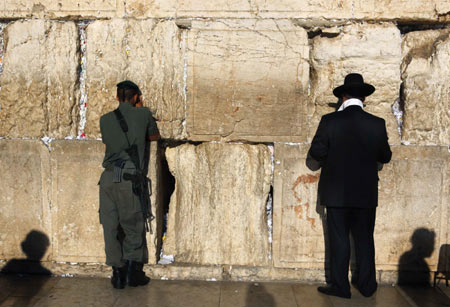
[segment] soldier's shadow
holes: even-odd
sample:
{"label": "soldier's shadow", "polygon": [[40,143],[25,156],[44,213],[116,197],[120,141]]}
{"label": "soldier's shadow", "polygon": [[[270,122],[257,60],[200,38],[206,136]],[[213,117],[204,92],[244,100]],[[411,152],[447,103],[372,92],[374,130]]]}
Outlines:
{"label": "soldier's shadow", "polygon": [[47,282],[49,282],[52,274],[51,271],[44,267],[41,262],[50,244],[49,239],[45,233],[36,230],[32,230],[28,234],[23,242],[21,242],[21,247],[26,257],[25,259],[10,259],[0,272],[1,277],[6,279],[8,282],[15,290],[10,302],[14,306],[29,306]]}
{"label": "soldier's shadow", "polygon": [[49,239],[45,233],[35,230],[31,230],[28,234],[25,239],[21,244],[22,250],[26,256],[26,259],[12,259],[5,265],[1,271],[2,274],[20,274],[43,275],[49,276],[53,273],[46,268],[41,264],[41,260],[44,256],[50,244]]}

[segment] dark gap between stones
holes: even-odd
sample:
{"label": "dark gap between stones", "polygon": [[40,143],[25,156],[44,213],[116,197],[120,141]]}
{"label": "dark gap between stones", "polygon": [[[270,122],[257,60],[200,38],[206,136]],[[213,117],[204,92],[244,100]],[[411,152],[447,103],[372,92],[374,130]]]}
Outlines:
{"label": "dark gap between stones", "polygon": [[445,29],[450,27],[449,23],[436,23],[424,24],[406,23],[399,22],[398,21],[397,26],[400,31],[402,35],[406,34],[410,32],[416,31],[437,30]]}
{"label": "dark gap between stones", "polygon": [[268,232],[269,236],[268,238],[269,244],[269,259],[272,259],[272,251],[273,231],[273,185],[271,185],[270,188],[267,199],[266,204],[266,211],[265,209],[266,215],[266,224],[268,228]]}
{"label": "dark gap between stones", "polygon": [[[167,224],[170,200],[171,196],[175,189],[175,177],[170,172],[165,154],[165,149],[168,147],[175,147],[174,142],[170,141],[160,141],[158,144],[157,154],[159,158],[159,172],[157,176],[159,182],[158,187],[159,188],[158,193],[159,198],[157,201],[158,205],[155,209],[156,219],[156,245],[157,243],[156,252],[157,263],[159,262],[164,253],[163,252],[164,239],[167,231]],[[184,142],[175,142],[180,144]]]}

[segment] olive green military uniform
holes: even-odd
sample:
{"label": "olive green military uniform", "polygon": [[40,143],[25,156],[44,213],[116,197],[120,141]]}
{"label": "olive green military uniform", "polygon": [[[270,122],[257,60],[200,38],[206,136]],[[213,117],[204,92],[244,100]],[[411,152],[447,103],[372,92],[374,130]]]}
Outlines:
{"label": "olive green military uniform", "polygon": [[[105,169],[100,178],[100,206],[99,213],[104,232],[106,264],[112,266],[121,267],[129,260],[143,263],[147,263],[147,250],[145,238],[145,221],[143,216],[139,197],[132,192],[132,181],[122,179],[124,173],[135,174],[135,167],[126,151],[128,144],[127,140],[114,113],[114,111],[101,116],[100,125],[102,140],[106,147],[103,165]],[[157,133],[156,124],[149,109],[144,107],[136,108],[124,101],[118,106],[128,126],[127,136],[131,145],[136,144],[139,154],[140,166],[144,165],[144,151],[148,135]],[[113,170],[116,160],[126,160],[122,173],[122,177],[119,183],[113,182]],[[119,225],[123,230],[125,235],[123,242],[119,241]]]}

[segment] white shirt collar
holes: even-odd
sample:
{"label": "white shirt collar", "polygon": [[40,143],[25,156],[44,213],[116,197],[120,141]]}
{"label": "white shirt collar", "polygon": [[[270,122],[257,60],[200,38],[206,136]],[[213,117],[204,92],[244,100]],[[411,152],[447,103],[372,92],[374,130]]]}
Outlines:
{"label": "white shirt collar", "polygon": [[343,110],[349,106],[356,105],[361,107],[362,108],[363,108],[363,104],[362,101],[356,98],[350,98],[352,99],[348,99],[342,103],[343,104],[339,107],[338,111],[342,111]]}

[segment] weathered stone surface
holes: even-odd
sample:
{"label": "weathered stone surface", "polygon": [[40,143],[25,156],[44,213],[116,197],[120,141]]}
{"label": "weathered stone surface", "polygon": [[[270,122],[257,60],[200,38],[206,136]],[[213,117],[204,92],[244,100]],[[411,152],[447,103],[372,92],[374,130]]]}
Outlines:
{"label": "weathered stone surface", "polygon": [[429,1],[425,0],[414,1],[400,0],[357,0],[352,2],[351,11],[352,9],[352,17],[360,19],[367,19],[372,18],[378,20],[394,19],[409,20],[440,20],[442,15],[446,14],[450,11],[450,7],[447,0],[433,0]]}
{"label": "weathered stone surface", "polygon": [[158,0],[149,2],[142,0],[129,0],[126,4],[126,10],[129,15],[135,17],[201,17],[224,18],[289,18],[330,19],[337,18],[381,20],[391,19],[412,20],[438,20],[450,11],[448,3],[444,0],[418,0],[414,1],[396,0],[371,1],[361,0],[334,0],[330,1],[314,0],[297,1],[291,0],[272,1],[256,0],[222,0],[211,2],[207,2],[199,0]]}
{"label": "weathered stone surface", "polygon": [[393,157],[391,163],[387,164],[380,173],[379,190],[379,206],[377,210],[377,221],[375,229],[376,257],[378,268],[386,270],[396,270],[401,255],[412,249],[411,238],[415,231],[422,227],[435,232],[435,245],[431,257],[425,259],[428,263],[431,270],[435,269],[438,261],[439,247],[447,242],[449,201],[448,188],[450,184],[450,155],[447,147],[399,146],[394,146],[393,151]]}
{"label": "weathered stone surface", "polygon": [[1,0],[0,18],[7,18],[29,17],[40,18],[50,18],[79,16],[84,17],[111,17],[121,12],[120,1],[114,0],[63,0],[59,1],[45,0]]}
{"label": "weathered stone surface", "polygon": [[207,2],[199,0],[157,0],[153,1],[137,0],[118,1],[114,0],[63,0],[59,1],[43,0],[2,0],[0,4],[0,18],[7,18],[71,18],[75,17],[92,18],[130,17],[141,18],[173,18],[177,17],[230,18],[271,18],[338,19],[385,20],[400,20],[447,21],[450,6],[446,0],[418,0],[414,1],[396,0],[371,1],[361,0],[335,0],[331,1],[313,0],[297,1],[289,0],[275,1],[253,0],[217,0],[213,2]]}
{"label": "weathered stone surface", "polygon": [[[380,172],[379,193],[379,202],[375,232],[376,258],[377,270],[397,270],[401,255],[410,250],[410,239],[416,229],[423,228],[430,229],[436,233],[436,240],[433,254],[427,260],[431,270],[436,267],[440,244],[447,242],[448,217],[448,196],[450,157],[447,147],[431,147],[393,146],[393,160]],[[325,245],[321,218],[322,207],[317,205],[317,188],[318,174],[308,170],[304,164],[309,145],[289,145],[275,144],[274,200],[274,232],[273,253],[275,267],[323,268],[325,256]]]}
{"label": "weathered stone surface", "polygon": [[304,141],[306,137],[306,96],[309,78],[309,67],[308,63],[309,51],[307,35],[304,29],[294,26],[290,21],[271,21],[194,22],[189,32],[188,89],[188,118],[187,122],[189,138],[193,140],[216,140],[221,139],[232,140],[271,141]]}
{"label": "weathered stone surface", "polygon": [[[99,220],[98,210],[99,206],[99,191],[98,182],[103,169],[101,165],[104,154],[104,145],[99,141],[56,141],[51,144],[52,151],[51,155],[52,175],[52,226],[54,239],[53,244],[54,256],[53,260],[58,261],[81,262],[103,262],[105,257],[104,251],[103,230]],[[158,197],[159,185],[156,169],[159,158],[157,151],[157,146],[156,142],[150,146],[149,176],[152,180],[153,195],[151,199],[153,204],[153,213],[155,216],[159,201]],[[157,235],[157,219],[152,221],[153,235],[148,234],[147,239],[150,263],[156,263]]]}
{"label": "weathered stone surface", "polygon": [[321,116],[334,110],[327,103],[334,103],[338,100],[333,95],[332,90],[343,83],[345,75],[352,72],[362,73],[365,81],[375,86],[376,91],[366,99],[366,111],[385,119],[390,143],[395,144],[400,144],[397,122],[392,112],[391,107],[400,95],[400,89],[401,39],[399,30],[392,24],[356,24],[327,30],[328,34],[318,36],[313,39],[312,57],[312,76],[311,83],[312,103],[309,108],[310,124],[309,139],[313,137]]}
{"label": "weathered stone surface", "polygon": [[413,144],[430,145],[450,145],[450,139],[450,50],[450,30],[421,31],[407,33],[402,46],[404,56],[402,66],[403,96],[405,112],[403,133],[402,137],[403,141]]}
{"label": "weathered stone surface", "polygon": [[170,16],[176,16],[177,0],[155,1],[129,0],[127,0],[125,4],[125,9],[126,15],[138,18],[146,18],[150,17],[155,18],[162,18]]}
{"label": "weathered stone surface", "polygon": [[144,105],[149,107],[157,120],[161,135],[166,138],[180,138],[184,137],[185,97],[184,72],[184,49],[185,41],[183,32],[179,29],[173,21],[165,21],[157,22],[152,20],[114,19],[93,22],[87,28],[87,92],[88,96],[87,113],[87,121],[85,129],[86,136],[90,138],[99,137],[99,119],[101,115],[112,110],[117,107],[116,94],[116,84],[122,80],[129,79],[139,85],[144,97]]}
{"label": "weathered stone surface", "polygon": [[[40,141],[22,140],[0,140],[0,168],[2,172],[0,179],[0,259],[27,258],[20,245],[32,230],[39,231],[47,235],[50,241],[51,235],[50,218],[49,214],[50,206],[48,191],[50,186],[50,174],[49,153],[47,149]],[[52,259],[52,249],[48,248],[43,260]]]}
{"label": "weathered stone surface", "polygon": [[101,165],[104,153],[104,145],[98,141],[54,141],[52,145],[51,161],[52,171],[52,228],[54,232],[53,247],[54,253],[53,260],[57,261],[80,262],[104,262],[104,255],[103,231],[99,222],[98,205],[99,192],[97,184],[102,170]]}
{"label": "weathered stone surface", "polygon": [[6,51],[4,55],[3,72],[0,77],[0,99],[1,103],[0,118],[0,136],[15,137],[40,137],[45,135],[57,138],[63,138],[67,136],[76,136],[79,110],[77,106],[78,98],[77,80],[78,76],[77,72],[79,60],[77,42],[78,34],[76,25],[72,22],[57,22],[38,20],[17,21],[8,25],[4,31]]}
{"label": "weathered stone surface", "polygon": [[165,150],[170,170],[176,180],[175,190],[170,201],[167,238],[163,245],[165,254],[173,254],[177,263],[217,264],[250,265],[269,265],[269,247],[265,208],[271,182],[271,163],[269,149],[263,145],[248,145],[205,143],[197,146],[187,144]]}
{"label": "weathered stone surface", "polygon": [[318,212],[323,212],[323,208],[317,204],[317,185],[320,172],[310,172],[304,163],[309,146],[305,145],[293,145],[275,144],[274,196],[273,226],[273,257],[275,267],[323,268],[325,256],[325,248],[321,218]]}

